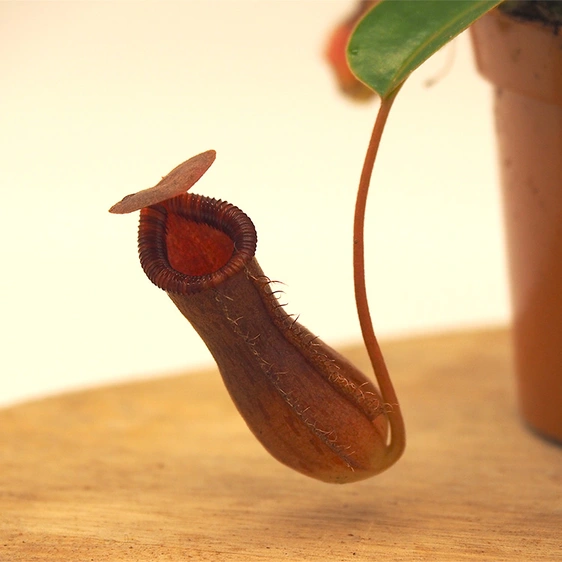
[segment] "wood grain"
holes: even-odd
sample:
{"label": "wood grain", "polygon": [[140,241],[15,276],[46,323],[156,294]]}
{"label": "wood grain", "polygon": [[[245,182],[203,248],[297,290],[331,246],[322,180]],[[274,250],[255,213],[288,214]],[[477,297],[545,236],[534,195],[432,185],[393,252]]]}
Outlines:
{"label": "wood grain", "polygon": [[[387,343],[384,347],[406,417],[409,441],[405,457],[386,473],[361,483],[339,486],[320,483],[288,470],[268,456],[248,431],[229,400],[217,373],[212,371],[90,390],[21,405],[0,412],[0,561],[171,561],[188,560],[349,561],[562,560],[562,449],[537,438],[520,423],[516,410],[507,333],[501,330],[454,334]],[[364,351],[352,350],[349,356],[366,369]]]}

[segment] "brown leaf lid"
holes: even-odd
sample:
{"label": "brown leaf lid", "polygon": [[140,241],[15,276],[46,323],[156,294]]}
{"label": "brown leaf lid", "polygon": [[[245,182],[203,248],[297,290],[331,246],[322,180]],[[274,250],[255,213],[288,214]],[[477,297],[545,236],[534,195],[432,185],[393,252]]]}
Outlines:
{"label": "brown leaf lid", "polygon": [[121,201],[112,206],[109,210],[111,213],[122,214],[130,213],[155,204],[168,200],[187,191],[202,177],[212,164],[216,157],[216,150],[208,150],[189,159],[176,167],[168,174],[155,186],[124,197]]}

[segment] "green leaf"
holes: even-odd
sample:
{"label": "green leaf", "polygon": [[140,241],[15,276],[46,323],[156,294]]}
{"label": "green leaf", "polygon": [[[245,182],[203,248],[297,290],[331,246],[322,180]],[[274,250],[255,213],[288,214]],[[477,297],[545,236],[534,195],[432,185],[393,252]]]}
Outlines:
{"label": "green leaf", "polygon": [[381,0],[360,22],[352,34],[347,50],[348,64],[357,78],[372,88],[382,97],[387,97],[402,84],[413,71],[444,45],[492,8],[500,4],[502,0]]}

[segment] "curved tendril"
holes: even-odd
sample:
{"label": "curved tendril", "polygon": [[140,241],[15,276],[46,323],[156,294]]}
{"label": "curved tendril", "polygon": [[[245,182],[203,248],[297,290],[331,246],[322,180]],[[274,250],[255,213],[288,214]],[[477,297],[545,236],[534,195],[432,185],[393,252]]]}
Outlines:
{"label": "curved tendril", "polygon": [[404,451],[406,438],[404,423],[394,388],[373,327],[368,301],[365,277],[364,226],[366,205],[372,173],[381,138],[390,110],[399,91],[400,86],[387,97],[382,99],[365,158],[357,193],[354,219],[353,236],[353,263],[355,296],[357,311],[363,338],[370,360],[383,400],[392,407],[388,414],[391,433],[391,437],[388,445],[384,468],[388,468],[398,460]]}

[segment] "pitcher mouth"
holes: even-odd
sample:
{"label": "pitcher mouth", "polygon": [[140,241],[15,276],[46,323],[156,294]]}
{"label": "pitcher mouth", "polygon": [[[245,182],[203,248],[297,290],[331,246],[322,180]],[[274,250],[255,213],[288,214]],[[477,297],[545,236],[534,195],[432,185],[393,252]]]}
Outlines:
{"label": "pitcher mouth", "polygon": [[142,267],[148,277],[155,285],[169,293],[188,295],[218,286],[241,270],[255,255],[257,240],[256,230],[250,218],[237,207],[227,202],[194,194],[183,194],[158,204],[141,209],[138,237],[139,255]]}

